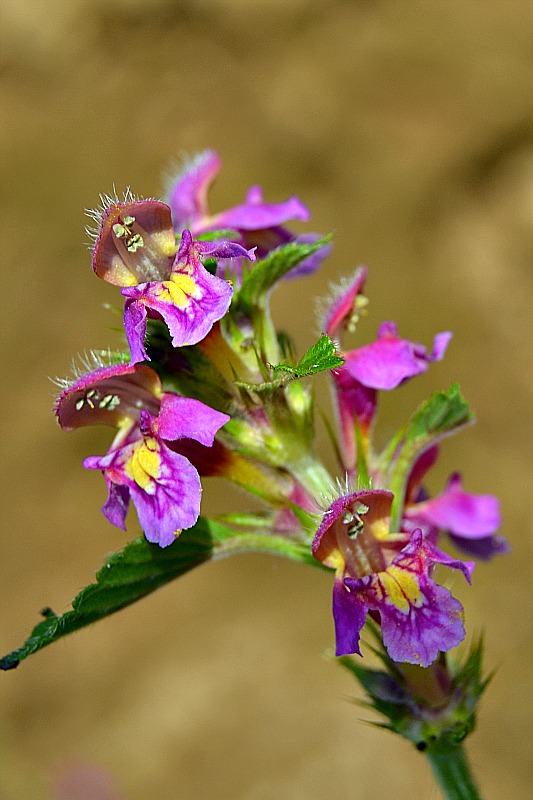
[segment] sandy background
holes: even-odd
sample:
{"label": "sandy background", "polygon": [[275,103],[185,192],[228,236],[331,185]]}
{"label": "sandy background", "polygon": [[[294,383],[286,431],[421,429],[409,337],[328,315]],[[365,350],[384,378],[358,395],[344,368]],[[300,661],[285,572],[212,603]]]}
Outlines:
{"label": "sandy background", "polygon": [[[467,490],[499,494],[513,554],[476,570],[471,590],[454,580],[454,592],[465,602],[469,637],[486,628],[488,668],[498,668],[469,748],[489,800],[529,798],[528,738],[531,679],[531,626],[526,607],[531,565],[531,346],[533,166],[533,21],[530,0],[389,1],[253,0],[4,0],[1,15],[3,100],[1,113],[3,412],[2,652],[21,644],[45,604],[61,612],[100,565],[105,554],[127,542],[98,512],[105,495],[102,479],[81,469],[83,456],[104,451],[109,433],[95,429],[62,435],[50,414],[53,389],[46,376],[67,374],[71,357],[87,348],[116,344],[115,320],[101,305],[118,300],[115,290],[93,277],[85,244],[83,210],[114,184],[149,196],[161,193],[161,174],[171,159],[211,146],[220,151],[225,169],[212,196],[213,210],[239,202],[250,183],[260,183],[273,202],[295,193],[312,209],[314,231],[336,230],[335,252],[321,275],[282,288],[275,308],[303,350],[315,334],[314,297],[358,263],[369,263],[371,308],[359,341],[370,341],[381,319],[397,319],[402,334],[430,344],[434,332],[451,328],[456,334],[445,361],[383,404],[383,436],[432,391],[457,380],[478,413],[478,425],[447,444],[431,488],[438,490],[450,470],[462,468]],[[384,797],[406,800],[438,797],[425,763],[405,742],[360,723],[365,714],[345,700],[358,691],[348,675],[321,657],[333,640],[329,607],[331,583],[322,573],[257,555],[203,567],[118,615],[61,641],[2,677],[2,798],[9,800],[189,800],[282,800]],[[225,509],[235,502],[208,485],[204,511]]]}

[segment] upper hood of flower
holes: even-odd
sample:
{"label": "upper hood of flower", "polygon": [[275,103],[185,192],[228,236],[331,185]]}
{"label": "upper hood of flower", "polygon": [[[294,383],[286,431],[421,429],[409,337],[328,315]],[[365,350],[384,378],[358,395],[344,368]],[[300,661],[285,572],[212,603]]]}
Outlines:
{"label": "upper hood of flower", "polygon": [[168,277],[178,248],[172,223],[170,207],[162,202],[153,199],[137,200],[127,191],[124,203],[113,197],[102,197],[102,204],[100,208],[88,212],[97,224],[96,230],[92,232],[95,237],[92,262],[95,273],[107,282],[124,287],[152,281],[163,280]]}
{"label": "upper hood of flower", "polygon": [[74,379],[60,395],[55,402],[54,409],[61,427],[65,430],[71,430],[88,425],[103,424],[119,427],[127,420],[138,420],[143,409],[154,415],[158,413],[162,391],[160,380],[156,372],[146,365],[120,363],[107,366],[101,366]]}
{"label": "upper hood of flower", "polygon": [[359,537],[365,548],[364,559],[374,563],[367,564],[371,571],[379,571],[384,565],[380,549],[374,543],[385,538],[389,530],[390,511],[393,499],[393,493],[385,490],[365,490],[340,496],[329,506],[315,535],[312,545],[312,552],[315,558],[326,565],[337,569],[346,567],[355,575],[365,574],[365,568],[359,561],[360,554],[355,555],[354,546],[355,542]]}

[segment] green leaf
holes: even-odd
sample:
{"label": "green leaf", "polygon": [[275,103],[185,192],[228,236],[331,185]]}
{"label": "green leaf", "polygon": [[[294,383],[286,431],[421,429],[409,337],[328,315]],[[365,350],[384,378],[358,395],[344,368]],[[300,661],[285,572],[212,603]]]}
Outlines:
{"label": "green leaf", "polygon": [[273,379],[259,384],[254,384],[237,381],[237,386],[257,392],[270,392],[294,380],[313,375],[326,370],[337,368],[344,363],[344,359],[337,355],[335,345],[328,335],[324,334],[304,355],[300,361],[294,366],[283,363],[269,366],[272,371]]}
{"label": "green leaf", "polygon": [[332,240],[333,235],[330,234],[312,243],[291,242],[276,249],[269,253],[265,259],[257,262],[243,278],[241,289],[236,293],[234,302],[246,313],[251,314],[254,307],[263,307],[269,290],[288,272],[304,259],[313,254]]}
{"label": "green leaf", "polygon": [[170,546],[163,549],[140,538],[130,543],[122,550],[110,556],[96,576],[96,581],[83,589],[73,601],[71,610],[60,616],[48,609],[42,612],[45,617],[34,629],[22,647],[13,651],[0,660],[0,669],[7,670],[14,668],[25,658],[62,637],[123,608],[208,560],[242,552],[263,552],[282,556],[315,566],[321,566],[312,556],[309,547],[271,534],[268,530],[263,533],[238,531],[226,524],[212,520],[201,518],[194,527],[186,531]]}
{"label": "green leaf", "polygon": [[[473,421],[474,417],[469,405],[462,395],[457,384],[453,384],[447,392],[439,391],[417,409],[407,424],[403,432],[394,438],[396,454],[389,469],[388,488],[395,494],[391,515],[391,530],[395,530],[400,523],[407,480],[413,464],[420,454],[445,436],[450,434],[459,428]],[[393,454],[389,448],[389,459]]]}
{"label": "green leaf", "polygon": [[[226,240],[239,242],[241,238],[239,232],[232,229],[220,229],[212,231],[206,231],[199,234],[195,235],[195,239],[199,241],[211,241]],[[176,238],[181,239],[181,234]]]}
{"label": "green leaf", "polygon": [[318,372],[339,367],[344,363],[344,359],[337,354],[335,345],[328,335],[324,334],[304,355],[300,361],[294,367],[283,363],[272,366],[275,377],[278,372],[285,372],[290,374],[294,378],[299,378],[312,375]]}

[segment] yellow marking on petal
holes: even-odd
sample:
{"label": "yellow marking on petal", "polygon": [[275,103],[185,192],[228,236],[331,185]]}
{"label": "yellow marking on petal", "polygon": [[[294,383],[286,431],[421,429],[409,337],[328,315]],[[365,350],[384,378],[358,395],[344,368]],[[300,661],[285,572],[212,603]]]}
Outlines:
{"label": "yellow marking on petal", "polygon": [[382,595],[378,598],[392,605],[393,605],[401,612],[407,614],[410,607],[409,602],[402,592],[400,587],[397,582],[387,571],[379,575],[379,582],[381,585]]}
{"label": "yellow marking on petal", "polygon": [[121,280],[119,285],[124,287],[131,286],[135,286],[139,285],[139,279],[129,270],[117,270],[113,271],[115,276]]}
{"label": "yellow marking on petal", "polygon": [[389,573],[390,573],[397,578],[403,592],[407,597],[411,605],[420,606],[424,603],[423,598],[420,588],[419,582],[416,575],[410,571],[396,566],[389,567]]}
{"label": "yellow marking on petal", "polygon": [[129,462],[125,467],[126,474],[136,482],[138,486],[149,494],[153,494],[155,491],[156,482],[160,475],[161,459],[159,451],[159,447],[155,439],[151,438],[147,438],[138,444],[135,448]]}
{"label": "yellow marking on petal", "polygon": [[189,303],[191,298],[197,298],[201,296],[201,291],[195,280],[189,275],[179,272],[171,274],[169,280],[162,282],[158,292],[159,296],[162,301],[171,303],[179,308],[185,308]]}
{"label": "yellow marking on petal", "polygon": [[423,599],[417,579],[411,572],[395,565],[390,565],[386,572],[380,574],[379,578],[382,585],[388,602],[394,605],[397,609],[403,613],[407,613],[412,605],[418,607],[423,604]]}
{"label": "yellow marking on petal", "polygon": [[335,569],[337,575],[342,575],[344,571],[345,566],[345,562],[344,558],[342,554],[339,550],[335,548],[328,552],[325,557],[320,559],[325,566]]}
{"label": "yellow marking on petal", "polygon": [[392,537],[389,531],[389,527],[388,520],[379,519],[374,521],[374,522],[371,526],[371,531],[374,537],[379,541],[388,540]]}

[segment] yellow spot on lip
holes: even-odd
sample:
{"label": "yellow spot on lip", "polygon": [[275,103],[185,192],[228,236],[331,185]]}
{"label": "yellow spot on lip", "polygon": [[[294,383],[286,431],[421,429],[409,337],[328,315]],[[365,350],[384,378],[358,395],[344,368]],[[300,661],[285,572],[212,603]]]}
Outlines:
{"label": "yellow spot on lip", "polygon": [[136,445],[130,460],[125,468],[126,474],[136,482],[138,486],[149,494],[155,494],[156,483],[160,475],[161,461],[159,450],[159,446],[156,440],[150,437],[145,439]]}
{"label": "yellow spot on lip", "polygon": [[386,571],[379,574],[379,581],[383,589],[387,602],[393,605],[401,612],[407,614],[411,606],[420,607],[423,603],[423,599],[417,579],[411,572],[395,565],[390,565]]}
{"label": "yellow spot on lip", "polygon": [[162,282],[161,286],[158,293],[159,297],[162,301],[171,303],[179,308],[185,308],[190,302],[191,298],[197,298],[201,296],[201,291],[196,282],[191,276],[180,272],[176,272],[171,275],[169,280]]}

